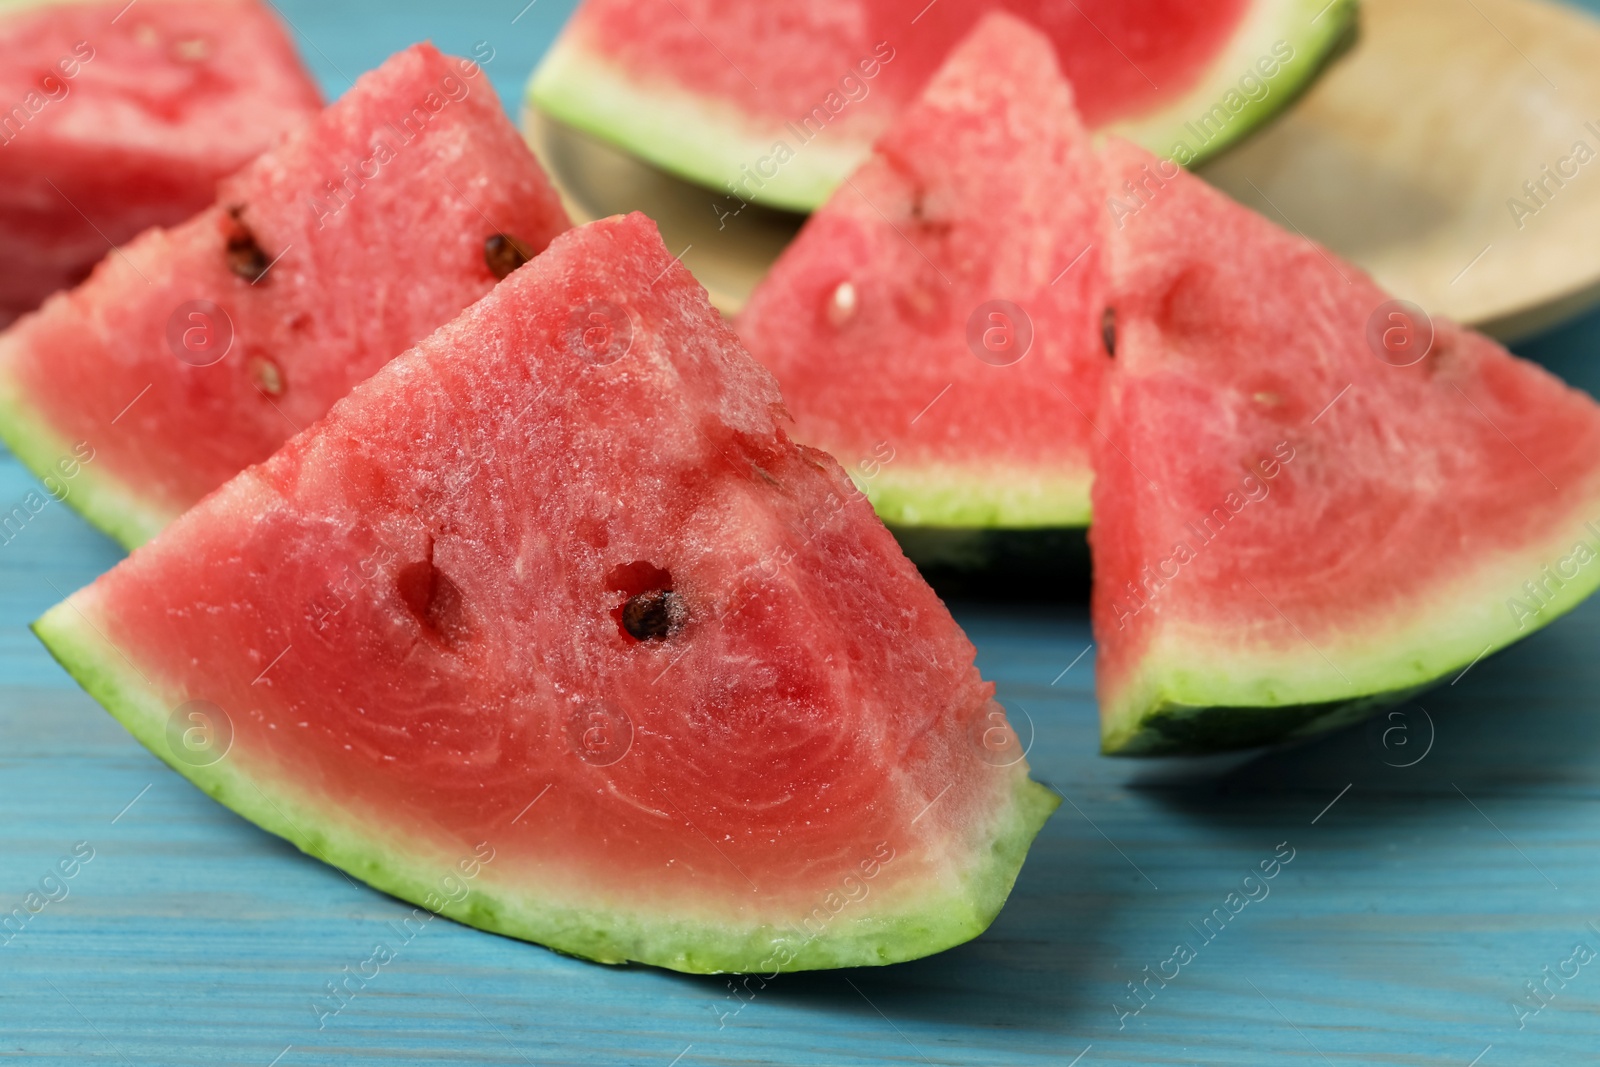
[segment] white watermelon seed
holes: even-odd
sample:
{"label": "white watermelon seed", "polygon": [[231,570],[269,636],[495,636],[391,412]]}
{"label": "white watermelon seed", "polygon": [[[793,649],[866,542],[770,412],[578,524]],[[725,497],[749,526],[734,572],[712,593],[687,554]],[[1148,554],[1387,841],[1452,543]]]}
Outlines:
{"label": "white watermelon seed", "polygon": [[270,397],[282,396],[286,389],[286,382],[281,368],[271,359],[257,356],[251,359],[248,367],[253,382],[260,391]]}
{"label": "white watermelon seed", "polygon": [[835,326],[841,326],[852,318],[857,310],[858,302],[857,292],[852,282],[847,280],[838,285],[833,292],[829,301],[827,312],[829,321]]}

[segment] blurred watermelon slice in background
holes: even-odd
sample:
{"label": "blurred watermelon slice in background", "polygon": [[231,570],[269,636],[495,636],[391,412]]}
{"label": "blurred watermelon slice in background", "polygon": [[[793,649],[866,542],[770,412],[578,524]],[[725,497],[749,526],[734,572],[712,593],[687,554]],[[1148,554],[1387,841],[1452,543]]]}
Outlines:
{"label": "blurred watermelon slice in background", "polygon": [[108,251],[149,227],[179,223],[215,200],[215,182],[241,167],[318,111],[322,100],[276,17],[258,0],[152,0],[96,2],[0,0],[0,326],[31,309],[51,292],[77,284]]}
{"label": "blurred watermelon slice in background", "polygon": [[1038,27],[1051,39],[1088,126],[1126,135],[1186,165],[1210,157],[1266,121],[1295,98],[1354,29],[1355,0],[1018,0],[970,2],[915,0],[815,0],[802,4],[722,0],[586,0],[544,60],[529,86],[529,101],[548,115],[624,148],[663,169],[750,201],[801,211],[815,208],[865,159],[873,142],[941,64],[950,50],[988,10],[1006,10]]}
{"label": "blurred watermelon slice in background", "polygon": [[173,230],[151,230],[104,260],[82,287],[56,296],[0,337],[0,436],[42,478],[80,443],[94,452],[67,502],[128,547],[141,543],[244,467],[263,461],[294,433],[321,418],[350,388],[472,303],[569,225],[556,194],[478,66],[417,44],[368,74],[317,119],[219,186],[217,203]]}

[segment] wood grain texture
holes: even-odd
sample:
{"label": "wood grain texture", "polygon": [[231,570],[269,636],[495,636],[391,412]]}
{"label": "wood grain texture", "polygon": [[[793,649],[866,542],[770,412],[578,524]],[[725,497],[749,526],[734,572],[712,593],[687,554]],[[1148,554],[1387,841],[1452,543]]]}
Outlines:
{"label": "wood grain texture", "polygon": [[1363,0],[1360,41],[1281,120],[1202,171],[1207,179],[1271,219],[1301,231],[1363,267],[1388,289],[1435,312],[1504,336],[1525,336],[1600,299],[1600,19],[1554,0]]}
{"label": "wood grain texture", "polygon": [[[1583,940],[1599,950],[1600,812],[1600,602],[1473,668],[1457,683],[1420,697],[1436,733],[1425,759],[1401,769],[1425,741],[1425,721],[1413,710],[1402,736],[1357,730],[1245,761],[1155,769],[1097,757],[1092,652],[1062,673],[1090,643],[1085,605],[964,601],[955,610],[978,646],[980,665],[1028,735],[1036,774],[1070,798],[1045,828],[999,921],[978,941],[927,960],[884,969],[783,976],[733,1014],[725,980],[592,965],[435,919],[399,951],[398,958],[319,1031],[312,998],[370,954],[408,907],[350,882],[215,805],[143,750],[65,676],[25,630],[27,621],[116,562],[120,552],[55,503],[0,548],[0,915],[19,905],[76,842],[89,842],[95,857],[0,950],[0,1060],[27,1064],[302,1065],[338,1064],[1021,1065],[1114,1064],[1347,1065],[1593,1064],[1600,1025],[1600,961],[1590,965],[1519,1031],[1510,1003]],[[521,4],[387,4],[381,18],[303,1],[283,5],[330,91],[393,48],[425,35],[458,52],[491,38],[500,90],[516,89],[565,9],[540,3],[510,27]],[[1600,390],[1600,315],[1526,348],[1569,380]],[[1208,944],[1193,929],[1282,841],[1296,858]],[[1182,940],[1200,947],[1195,959],[1120,1030],[1113,1004]],[[36,483],[0,453],[0,511],[21,500]]]}

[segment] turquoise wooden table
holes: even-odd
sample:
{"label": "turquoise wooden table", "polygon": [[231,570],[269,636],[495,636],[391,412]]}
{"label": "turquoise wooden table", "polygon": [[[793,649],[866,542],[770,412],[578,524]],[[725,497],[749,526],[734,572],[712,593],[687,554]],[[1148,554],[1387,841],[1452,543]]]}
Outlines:
{"label": "turquoise wooden table", "polygon": [[[292,1066],[333,1063],[699,1065],[722,1064],[1393,1064],[1430,1065],[1595,1064],[1600,1057],[1600,600],[1375,725],[1241,762],[1159,769],[1097,757],[1091,637],[1082,595],[1053,600],[958,599],[953,605],[1031,749],[1034,772],[1068,798],[1040,836],[1006,909],[984,937],[934,958],[890,968],[787,976],[737,999],[724,979],[593,965],[436,919],[402,946],[395,961],[322,1027],[314,1007],[327,984],[367,957],[408,907],[350,881],[220,808],[138,746],[55,666],[24,627],[45,608],[116,563],[119,551],[54,503],[0,548],[0,915],[37,896],[46,904],[17,929],[0,929],[0,1058],[26,1063]],[[385,4],[368,10],[297,0],[282,6],[331,94],[393,50],[424,36],[460,54],[484,40],[496,50],[487,69],[509,101],[570,7],[556,0]],[[1600,394],[1600,315],[1523,346],[1523,353]],[[8,455],[0,459],[0,511],[35,485]],[[1240,881],[1265,861],[1276,876],[1248,894]]]}

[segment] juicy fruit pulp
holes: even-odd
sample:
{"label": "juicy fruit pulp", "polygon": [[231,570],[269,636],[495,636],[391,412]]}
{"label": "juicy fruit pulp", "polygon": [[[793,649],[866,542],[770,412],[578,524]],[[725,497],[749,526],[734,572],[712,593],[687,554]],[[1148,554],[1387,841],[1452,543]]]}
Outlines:
{"label": "juicy fruit pulp", "polygon": [[[148,747],[233,809],[375,886],[474,925],[607,962],[636,960],[689,971],[765,971],[886,963],[930,953],[977,935],[995,915],[1056,796],[1034,783],[962,633],[831,459],[791,443],[774,421],[779,395],[641,215],[575,229],[447,327],[379,372],[268,462],[245,472],[35,627],[57,656]],[[192,715],[227,725],[226,755],[184,746]]]}
{"label": "juicy fruit pulp", "polygon": [[1480,335],[1397,307],[1365,275],[1165,164],[1124,143],[1108,153],[1117,352],[1100,410],[1094,494],[1094,604],[1104,748],[1130,754],[1245,747],[1331,728],[1456,672],[1571,608],[1600,582],[1600,406]]}
{"label": "juicy fruit pulp", "polygon": [[1316,73],[1353,22],[1354,0],[1229,0],[1200,4],[1171,0],[1015,0],[930,4],[923,0],[820,0],[797,6],[747,0],[586,0],[530,82],[529,101],[554,117],[619,144],[659,166],[742,199],[807,211],[826,199],[973,25],[991,10],[1009,11],[1048,35],[1090,127],[1121,131],[1186,164],[1213,155],[1283,108]]}
{"label": "juicy fruit pulp", "polygon": [[994,14],[978,26],[877,145],[871,158],[809,221],[752,297],[737,326],[750,351],[777,375],[799,438],[844,460],[886,522],[908,526],[967,527],[1082,526],[1089,516],[1090,422],[1106,357],[1102,342],[1104,217],[1099,169],[1047,39],[1016,19]]}
{"label": "juicy fruit pulp", "polygon": [[114,246],[152,226],[177,224],[214,201],[216,183],[318,113],[321,98],[277,19],[257,0],[112,0],[0,5],[0,327],[34,307],[51,292],[77,284]]}
{"label": "juicy fruit pulp", "polygon": [[0,435],[41,476],[81,441],[95,454],[67,501],[127,546],[138,545],[242,468],[264,460],[299,429],[312,424],[355,384],[487,292],[523,254],[536,251],[569,225],[555,191],[507,118],[480,68],[419,44],[367,75],[316,120],[219,187],[216,205],[173,230],[148,232],[113,255],[80,288],[55,298],[0,339]]}

